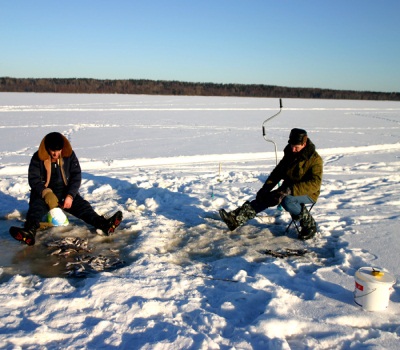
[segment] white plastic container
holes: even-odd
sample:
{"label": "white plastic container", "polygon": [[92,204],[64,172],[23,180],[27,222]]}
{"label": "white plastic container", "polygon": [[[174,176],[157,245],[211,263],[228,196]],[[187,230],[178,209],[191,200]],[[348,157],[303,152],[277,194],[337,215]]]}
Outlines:
{"label": "white plastic container", "polygon": [[369,267],[362,267],[355,273],[355,281],[354,300],[357,305],[361,306],[364,310],[371,311],[380,311],[384,310],[388,307],[390,294],[393,290],[393,286],[397,280],[390,273],[382,271],[382,269]]}
{"label": "white plastic container", "polygon": [[48,212],[48,216],[47,218],[49,223],[55,226],[68,226],[69,222],[68,218],[67,217],[61,208],[57,207],[52,209]]}

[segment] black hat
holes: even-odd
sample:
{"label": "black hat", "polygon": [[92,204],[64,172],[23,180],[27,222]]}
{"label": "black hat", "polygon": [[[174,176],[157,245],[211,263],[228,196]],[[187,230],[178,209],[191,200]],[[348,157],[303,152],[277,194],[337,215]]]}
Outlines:
{"label": "black hat", "polygon": [[63,149],[64,145],[64,139],[63,135],[57,132],[52,132],[45,136],[45,140],[44,141],[46,149],[54,151]]}
{"label": "black hat", "polygon": [[291,130],[289,138],[288,143],[292,145],[297,145],[304,144],[304,143],[307,139],[307,133],[306,131],[302,129],[295,128]]}

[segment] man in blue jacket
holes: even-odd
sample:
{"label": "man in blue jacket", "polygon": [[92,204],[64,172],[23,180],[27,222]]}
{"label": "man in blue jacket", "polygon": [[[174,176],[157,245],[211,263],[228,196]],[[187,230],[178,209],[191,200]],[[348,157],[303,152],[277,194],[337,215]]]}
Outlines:
{"label": "man in blue jacket", "polygon": [[67,138],[58,132],[52,132],[45,136],[41,142],[38,150],[33,156],[30,163],[28,173],[28,181],[31,188],[29,207],[27,214],[26,221],[23,228],[11,227],[10,232],[11,236],[17,240],[25,243],[28,245],[34,245],[36,233],[42,219],[51,209],[59,207],[74,216],[102,231],[107,235],[112,234],[119,225],[122,220],[122,211],[117,211],[111,218],[107,219],[97,214],[93,209],[89,202],[80,197],[79,190],[81,183],[81,170],[79,162],[71,145]]}

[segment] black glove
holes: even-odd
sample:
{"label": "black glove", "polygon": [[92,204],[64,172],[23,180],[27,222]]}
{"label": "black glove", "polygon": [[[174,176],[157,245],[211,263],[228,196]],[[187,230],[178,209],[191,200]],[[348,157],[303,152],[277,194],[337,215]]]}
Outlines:
{"label": "black glove", "polygon": [[278,188],[277,191],[279,193],[283,196],[291,195],[292,191],[290,187],[286,186],[282,186]]}
{"label": "black glove", "polygon": [[292,191],[291,190],[289,187],[286,188],[278,191],[279,197],[279,205],[282,201],[285,196],[290,195]]}

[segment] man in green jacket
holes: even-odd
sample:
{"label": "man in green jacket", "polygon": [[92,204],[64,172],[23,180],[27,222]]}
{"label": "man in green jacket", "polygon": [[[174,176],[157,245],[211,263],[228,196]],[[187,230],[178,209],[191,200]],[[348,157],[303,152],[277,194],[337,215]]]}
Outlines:
{"label": "man in green jacket", "polygon": [[[315,146],[308,137],[307,132],[302,129],[295,128],[291,130],[288,143],[284,150],[284,156],[274,170],[273,170],[263,186],[258,192],[255,199],[250,202],[246,202],[240,207],[230,212],[226,212],[223,208],[219,212],[221,217],[231,231],[235,229],[256,216],[256,214],[270,207],[281,204],[284,209],[288,211],[294,220],[300,220],[301,231],[298,238],[305,240],[314,237],[317,230],[315,221],[307,209],[305,205],[315,203],[319,197],[323,171],[323,163],[322,159],[316,151]],[[272,189],[283,179],[281,186],[275,190]]]}

